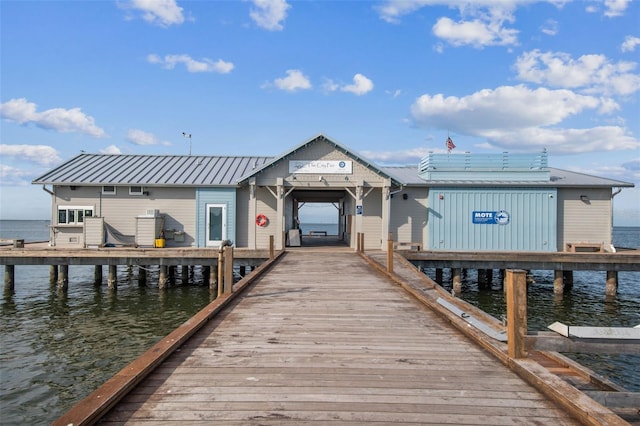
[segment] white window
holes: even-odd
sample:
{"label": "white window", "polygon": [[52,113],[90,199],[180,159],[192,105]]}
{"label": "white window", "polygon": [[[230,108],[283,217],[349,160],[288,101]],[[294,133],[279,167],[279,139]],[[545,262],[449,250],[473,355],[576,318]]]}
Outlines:
{"label": "white window", "polygon": [[83,224],[85,217],[93,217],[94,209],[90,206],[58,206],[58,224],[62,224],[73,225]]}
{"label": "white window", "polygon": [[129,195],[143,195],[144,191],[144,188],[141,186],[130,186],[129,189]]}
{"label": "white window", "polygon": [[112,186],[103,186],[102,189],[102,194],[107,195],[115,195],[116,193],[116,187],[111,185]]}

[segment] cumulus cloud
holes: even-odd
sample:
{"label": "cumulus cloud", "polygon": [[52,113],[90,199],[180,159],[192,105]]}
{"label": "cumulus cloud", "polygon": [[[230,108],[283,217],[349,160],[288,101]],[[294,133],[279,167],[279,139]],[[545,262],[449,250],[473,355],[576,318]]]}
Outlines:
{"label": "cumulus cloud", "polygon": [[271,31],[279,31],[283,30],[282,22],[287,18],[287,11],[291,6],[284,0],[253,0],[254,8],[251,9],[250,16],[257,25],[262,28]]}
{"label": "cumulus cloud", "polygon": [[28,161],[43,166],[51,166],[60,163],[61,159],[57,150],[49,146],[43,145],[16,145],[0,144],[0,156],[7,158],[9,157],[19,161]]}
{"label": "cumulus cloud", "polygon": [[113,154],[118,155],[122,153],[120,149],[115,145],[111,145],[99,151],[100,153],[105,154]]}
{"label": "cumulus cloud", "polygon": [[343,86],[341,89],[342,91],[352,93],[359,96],[363,95],[373,90],[374,85],[372,81],[362,74],[358,73],[353,76],[353,84]]}
{"label": "cumulus cloud", "polygon": [[159,140],[156,136],[151,133],[146,132],[142,130],[136,129],[130,129],[127,134],[127,140],[135,145],[144,146],[162,145],[167,146],[171,145],[171,143],[167,141],[163,141]]}
{"label": "cumulus cloud", "polygon": [[290,92],[295,92],[300,90],[304,90],[311,89],[312,85],[308,77],[304,75],[301,70],[294,69],[286,70],[286,77],[280,78],[275,79],[273,83],[268,83],[262,86],[265,88],[274,86],[278,89]]}
{"label": "cumulus cloud", "polygon": [[635,51],[636,46],[640,45],[640,37],[631,36],[627,36],[621,46],[621,51],[624,52],[631,52]]}
{"label": "cumulus cloud", "polygon": [[523,81],[547,85],[560,88],[580,89],[583,93],[592,94],[615,95],[630,95],[640,90],[640,75],[633,73],[637,65],[636,63],[622,61],[614,64],[603,55],[584,55],[574,60],[569,54],[560,52],[542,52],[538,49],[521,54],[514,66],[517,73],[517,78]]}
{"label": "cumulus cloud", "polygon": [[226,74],[230,72],[234,69],[234,64],[220,59],[217,62],[207,58],[198,61],[185,54],[175,55],[168,55],[161,57],[155,54],[151,54],[147,56],[147,60],[149,63],[162,65],[161,66],[166,69],[174,69],[177,64],[184,64],[188,72],[194,73],[205,72],[214,72],[222,74]]}
{"label": "cumulus cloud", "polygon": [[479,48],[486,46],[501,45],[513,45],[517,43],[518,30],[513,29],[504,28],[501,21],[492,21],[486,22],[478,19],[467,21],[463,21],[455,22],[451,19],[447,17],[441,17],[432,28],[434,35],[446,41],[450,44],[457,47],[467,45]]}
{"label": "cumulus cloud", "polygon": [[121,8],[141,13],[144,20],[149,23],[163,27],[167,27],[173,25],[182,24],[185,20],[182,8],[178,6],[175,0],[130,0],[132,1],[118,3]]}
{"label": "cumulus cloud", "polygon": [[605,10],[604,15],[608,17],[613,17],[622,16],[627,8],[627,7],[631,0],[604,0]]}
{"label": "cumulus cloud", "polygon": [[558,23],[557,21],[552,19],[548,19],[541,28],[541,32],[545,34],[550,36],[554,36],[558,34],[559,30],[558,29]]}
{"label": "cumulus cloud", "polygon": [[55,108],[39,112],[35,103],[29,102],[24,98],[16,98],[8,101],[0,105],[0,117],[7,120],[23,125],[33,124],[38,127],[49,130],[65,133],[76,132],[86,134],[98,138],[106,137],[104,130],[96,126],[94,118],[83,113],[80,108],[65,109],[61,108]]}
{"label": "cumulus cloud", "polygon": [[559,153],[589,152],[603,150],[627,150],[640,149],[640,141],[627,134],[624,128],[616,126],[602,126],[585,129],[564,129],[556,127],[566,120],[586,110],[596,110],[603,107],[603,100],[596,97],[578,94],[567,89],[553,90],[544,88],[532,89],[521,85],[499,87],[495,90],[485,89],[464,97],[425,94],[417,99],[411,108],[412,117],[416,125],[423,127],[432,127],[444,129],[454,129],[458,133],[481,138],[487,141],[483,147],[517,151],[521,148],[535,146]]}

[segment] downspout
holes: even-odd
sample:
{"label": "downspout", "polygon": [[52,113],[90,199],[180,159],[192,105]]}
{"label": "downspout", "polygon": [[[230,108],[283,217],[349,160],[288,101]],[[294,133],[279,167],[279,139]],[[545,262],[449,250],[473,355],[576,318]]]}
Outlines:
{"label": "downspout", "polygon": [[56,245],[55,239],[56,233],[52,225],[55,219],[55,215],[53,215],[55,205],[55,193],[51,190],[47,188],[45,184],[43,184],[42,187],[43,190],[52,196],[51,201],[52,206],[51,208],[52,210],[52,214],[50,226],[50,243],[48,243],[52,246]]}
{"label": "downspout", "polygon": [[610,251],[614,253],[616,252],[615,245],[614,247],[613,240],[614,216],[613,201],[614,197],[619,194],[622,190],[620,186],[616,191],[612,192],[611,199],[611,215],[610,213],[611,221],[611,228],[610,230],[611,234],[611,238]]}

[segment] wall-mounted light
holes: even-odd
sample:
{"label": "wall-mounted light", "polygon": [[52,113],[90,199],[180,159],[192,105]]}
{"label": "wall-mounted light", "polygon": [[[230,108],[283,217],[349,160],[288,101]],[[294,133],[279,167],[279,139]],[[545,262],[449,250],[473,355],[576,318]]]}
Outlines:
{"label": "wall-mounted light", "polygon": [[324,180],[323,176],[319,176],[319,181],[323,181]]}
{"label": "wall-mounted light", "polygon": [[442,200],[444,199],[444,195],[443,194],[439,194],[439,199]]}
{"label": "wall-mounted light", "polygon": [[408,195],[407,193],[403,193],[402,198],[404,199],[402,200],[406,200],[408,199]]}
{"label": "wall-mounted light", "polygon": [[585,203],[590,201],[589,197],[586,195],[580,195],[580,200],[584,202],[585,202]]}
{"label": "wall-mounted light", "polygon": [[149,192],[147,191],[143,191],[143,195],[145,196],[149,196]]}

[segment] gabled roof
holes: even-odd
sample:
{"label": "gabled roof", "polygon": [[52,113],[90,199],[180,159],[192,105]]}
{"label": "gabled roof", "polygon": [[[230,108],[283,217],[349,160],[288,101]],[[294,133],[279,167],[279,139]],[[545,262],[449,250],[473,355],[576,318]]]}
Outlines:
{"label": "gabled roof", "polygon": [[158,186],[236,186],[238,178],[269,161],[272,157],[238,156],[196,156],[174,155],[140,155],[80,154],[32,181],[33,184],[78,185],[133,185]]}
{"label": "gabled roof", "polygon": [[280,155],[275,157],[270,161],[264,164],[260,167],[254,170],[238,179],[238,183],[241,183],[256,175],[262,171],[271,167],[284,160],[298,151],[315,143],[321,142],[325,142],[330,144],[354,160],[376,173],[392,180],[393,185],[401,185],[402,181],[387,171],[361,155],[322,134],[318,134],[318,135],[304,142]]}

